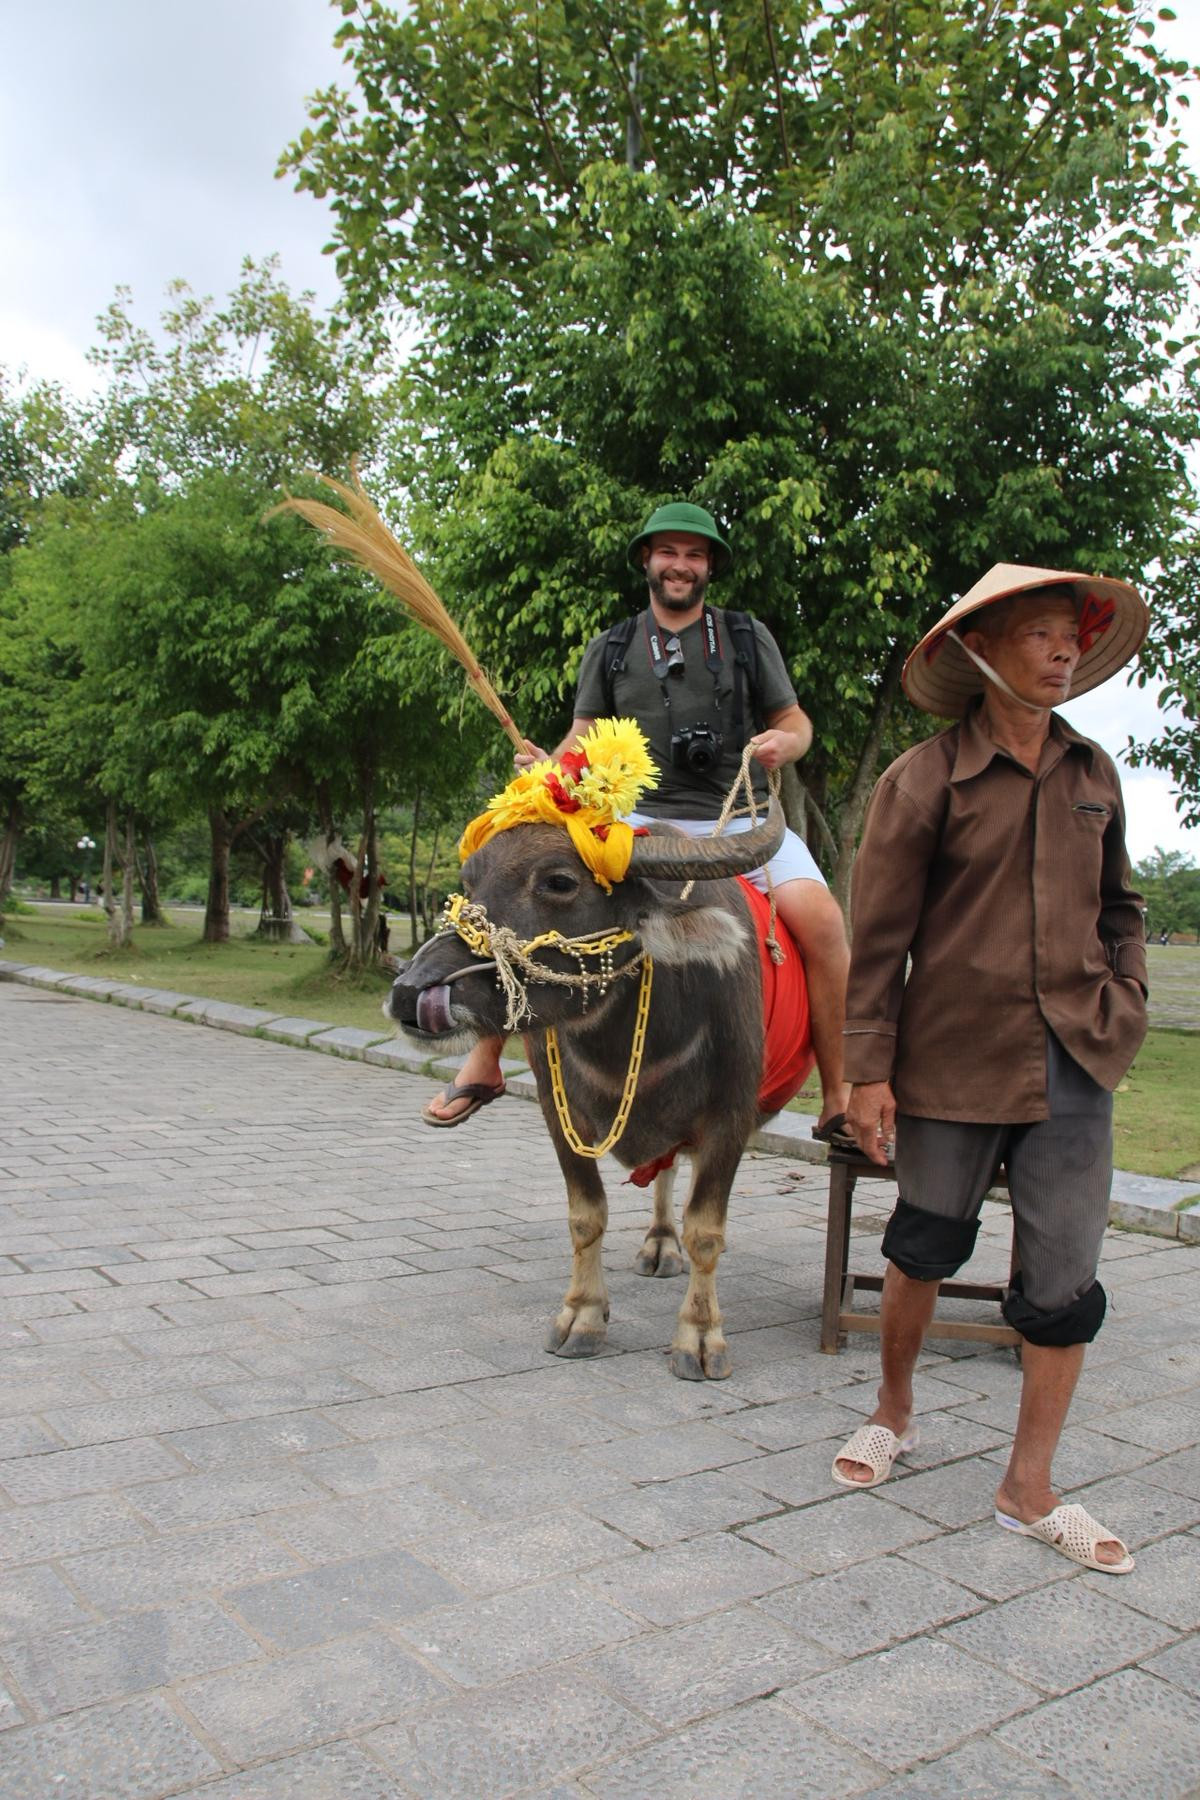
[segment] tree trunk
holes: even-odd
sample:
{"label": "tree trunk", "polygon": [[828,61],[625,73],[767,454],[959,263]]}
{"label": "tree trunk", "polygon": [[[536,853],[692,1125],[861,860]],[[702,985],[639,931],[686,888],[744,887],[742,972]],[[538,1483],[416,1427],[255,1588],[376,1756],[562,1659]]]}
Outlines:
{"label": "tree trunk", "polygon": [[380,952],[378,929],[380,891],[377,831],[373,794],[373,779],[369,777],[364,783],[363,826],[357,853],[358,867],[350,888],[352,936],[348,959],[349,966],[362,969],[378,967]]}
{"label": "tree trunk", "polygon": [[60,876],[56,874],[52,874],[49,878],[49,898],[53,901],[58,901],[61,897],[61,880]]}
{"label": "tree trunk", "polygon": [[0,912],[4,909],[11,891],[15,868],[15,854],[19,837],[22,814],[19,802],[14,798],[9,804],[3,835],[0,839]]}
{"label": "tree trunk", "polygon": [[286,880],[286,860],[290,834],[286,831],[278,833],[266,833],[262,845],[255,844],[263,858],[263,876],[262,903],[256,936],[268,941],[298,944],[311,942],[308,935],[295,921]]}
{"label": "tree trunk", "polygon": [[[440,836],[440,824],[435,824],[432,846],[421,899],[423,933],[420,941],[427,941],[433,934],[434,929],[431,904],[432,888]],[[416,949],[418,941],[414,931],[411,948]]]}
{"label": "tree trunk", "polygon": [[120,944],[120,927],[118,910],[114,893],[114,872],[118,859],[117,839],[118,835],[117,811],[115,798],[109,797],[106,807],[102,873],[102,900],[107,923],[107,934],[110,947],[117,948]]}
{"label": "tree trunk", "polygon": [[842,806],[838,824],[838,853],[834,868],[833,891],[847,916],[849,911],[851,875],[855,851],[867,805],[874,787],[884,733],[895,707],[906,653],[902,644],[892,647],[876,696],[870,724],[861,748],[855,771]]}
{"label": "tree trunk", "polygon": [[169,922],[162,907],[159,889],[156,847],[149,829],[143,833],[142,855],[137,861],[136,870],[141,892],[141,921],[143,925],[165,925]]}
{"label": "tree trunk", "polygon": [[[331,956],[338,959],[344,959],[348,950],[343,927],[340,889],[336,879],[330,871],[328,878],[330,899],[330,928],[329,939]],[[327,852],[337,835],[327,783],[321,783],[317,790],[317,809]]]}
{"label": "tree trunk", "polygon": [[419,783],[413,805],[413,815],[410,842],[408,887],[410,944],[417,944],[417,923],[418,909],[416,875],[416,862],[422,791]]}
{"label": "tree trunk", "polygon": [[[116,936],[114,948],[125,948],[130,944],[132,936],[134,903],[134,877],[136,854],[136,840],[134,815],[132,809],[127,812],[123,844],[118,842],[118,854],[122,871],[122,886],[120,910],[116,914]],[[110,936],[112,922],[110,918]]]}
{"label": "tree trunk", "polygon": [[211,844],[209,885],[202,938],[205,943],[226,943],[230,937],[230,854],[233,832],[226,814],[218,807],[209,810]]}

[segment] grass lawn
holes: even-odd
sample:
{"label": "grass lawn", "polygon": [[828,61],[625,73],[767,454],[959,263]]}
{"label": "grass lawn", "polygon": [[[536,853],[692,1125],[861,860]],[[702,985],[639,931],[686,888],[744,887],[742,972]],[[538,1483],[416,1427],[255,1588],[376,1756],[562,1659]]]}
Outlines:
{"label": "grass lawn", "polygon": [[[198,922],[157,928],[135,928],[132,947],[116,954],[109,950],[102,913],[56,908],[4,919],[5,959],[24,959],[68,972],[93,974],[347,1025],[375,1028],[390,978],[385,974],[349,979],[331,971],[324,947],[264,944],[242,936],[223,946],[204,945],[198,937]],[[1200,1178],[1200,949],[1150,947],[1153,1030],[1115,1098],[1115,1159],[1118,1167],[1146,1174]],[[819,1111],[819,1088],[812,1077],[790,1108],[807,1113]]]}
{"label": "grass lawn", "polygon": [[199,938],[199,921],[153,928],[135,927],[132,945],[120,953],[109,950],[103,915],[91,909],[72,912],[58,909],[6,916],[1,933],[7,941],[0,958],[34,962],[70,973],[85,973],[329,1022],[371,1028],[381,1024],[379,1007],[391,981],[387,973],[350,979],[330,971],[327,949],[316,945],[276,945],[241,936],[222,946],[205,945]]}

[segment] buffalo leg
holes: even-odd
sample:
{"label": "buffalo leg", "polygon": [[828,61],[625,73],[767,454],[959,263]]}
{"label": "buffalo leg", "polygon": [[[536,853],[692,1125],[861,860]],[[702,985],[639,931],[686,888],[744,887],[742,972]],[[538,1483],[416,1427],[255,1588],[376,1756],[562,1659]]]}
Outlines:
{"label": "buffalo leg", "polygon": [[717,1266],[725,1245],[725,1226],[729,1193],[741,1149],[727,1166],[706,1166],[697,1158],[693,1186],[683,1218],[683,1243],[691,1265],[689,1286],[679,1313],[670,1361],[671,1373],[685,1380],[724,1379],[732,1370],[723,1328],[716,1283]]}
{"label": "buffalo leg", "polygon": [[661,1171],[655,1178],[653,1194],[653,1218],[635,1262],[635,1270],[640,1275],[668,1278],[680,1275],[684,1270],[675,1223],[672,1197],[675,1173],[674,1167]]}
{"label": "buffalo leg", "polygon": [[573,1253],[571,1280],[560,1310],[551,1325],[545,1347],[549,1352],[565,1357],[585,1357],[595,1354],[605,1343],[609,1306],[601,1254],[608,1209],[602,1182],[594,1165],[585,1163],[567,1172],[569,1222]]}

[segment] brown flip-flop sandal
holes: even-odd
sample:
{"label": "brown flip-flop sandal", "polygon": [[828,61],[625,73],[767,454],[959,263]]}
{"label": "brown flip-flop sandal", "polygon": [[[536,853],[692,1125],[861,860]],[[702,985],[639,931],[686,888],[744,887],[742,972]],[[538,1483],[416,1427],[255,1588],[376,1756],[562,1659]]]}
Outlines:
{"label": "brown flip-flop sandal", "polygon": [[840,1150],[862,1153],[857,1140],[846,1128],[846,1116],[844,1112],[833,1116],[823,1125],[813,1125],[811,1133],[812,1138]]}
{"label": "brown flip-flop sandal", "polygon": [[432,1103],[421,1110],[421,1118],[426,1124],[439,1128],[450,1128],[463,1123],[482,1107],[501,1097],[505,1091],[505,1082],[494,1086],[480,1083],[450,1084],[439,1097],[442,1105],[448,1105],[460,1098],[467,1097],[472,1103],[452,1118],[440,1118],[429,1109]]}

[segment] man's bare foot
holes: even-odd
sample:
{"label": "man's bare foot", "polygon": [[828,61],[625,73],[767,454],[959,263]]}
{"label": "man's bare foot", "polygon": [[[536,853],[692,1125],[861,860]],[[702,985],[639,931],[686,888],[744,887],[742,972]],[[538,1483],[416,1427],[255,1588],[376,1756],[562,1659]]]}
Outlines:
{"label": "man's bare foot", "polygon": [[[498,1056],[489,1042],[479,1044],[471,1051],[453,1083],[461,1088],[476,1086],[482,1089],[501,1089],[504,1085]],[[478,1101],[463,1093],[448,1103],[444,1100],[444,1093],[431,1100],[425,1110],[435,1118],[450,1123],[477,1107]]]}
{"label": "man's bare foot", "polygon": [[834,1119],[844,1116],[849,1103],[851,1090],[849,1084],[840,1084],[831,1091],[823,1090],[822,1103],[816,1129],[822,1130]]}
{"label": "man's bare foot", "polygon": [[[1009,1490],[1002,1484],[997,1490],[995,1502],[997,1510],[1028,1525],[1047,1517],[1060,1503],[1060,1499],[1049,1489],[1034,1497],[1031,1505],[1028,1496],[1016,1497],[1015,1491]],[[1105,1538],[1095,1543],[1094,1554],[1097,1561],[1110,1566],[1121,1564],[1128,1554],[1126,1546],[1117,1539]]]}
{"label": "man's bare foot", "polygon": [[[899,1440],[903,1440],[911,1425],[911,1408],[906,1412],[899,1412],[879,1406],[868,1421],[869,1425],[882,1424]],[[870,1465],[839,1456],[834,1459],[834,1468],[850,1483],[868,1485],[876,1480],[876,1472]]]}

